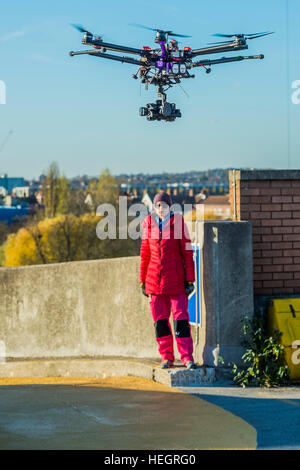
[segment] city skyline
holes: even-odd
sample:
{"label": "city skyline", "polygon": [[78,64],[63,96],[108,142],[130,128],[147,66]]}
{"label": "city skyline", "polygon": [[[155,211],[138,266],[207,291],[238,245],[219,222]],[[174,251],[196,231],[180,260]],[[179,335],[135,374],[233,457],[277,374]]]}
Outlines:
{"label": "city skyline", "polygon": [[[215,172],[221,172],[222,176],[227,174],[228,171],[234,169],[230,167],[226,168],[209,168],[201,170],[190,170],[175,172],[177,171],[169,172],[162,172],[158,173],[152,172],[145,173],[145,172],[132,173],[128,173],[124,172],[114,174],[109,171],[111,175],[117,178],[128,177],[130,178],[135,177],[140,178],[157,177],[161,178],[166,177],[171,177],[176,176],[188,178],[200,178],[208,177],[210,173],[212,177]],[[42,173],[36,177],[32,178],[27,178],[21,175],[17,175],[5,173],[0,173],[0,182],[2,178],[22,178],[26,181],[37,181],[46,176],[45,173]],[[86,178],[90,179],[93,178],[99,178],[100,174],[89,175],[85,174],[80,174],[71,176],[67,176],[62,173],[59,174],[62,176],[66,176],[67,180]],[[244,167],[243,170],[257,170],[257,168]],[[267,170],[271,168],[261,168],[261,170]]]}

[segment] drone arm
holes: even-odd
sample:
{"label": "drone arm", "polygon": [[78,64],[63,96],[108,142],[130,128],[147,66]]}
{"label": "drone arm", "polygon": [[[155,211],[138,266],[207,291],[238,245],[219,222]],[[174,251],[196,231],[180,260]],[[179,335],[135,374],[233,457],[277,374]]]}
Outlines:
{"label": "drone arm", "polygon": [[89,51],[83,51],[75,52],[71,51],[69,54],[70,56],[81,55],[87,54],[90,55],[102,58],[104,58],[117,61],[124,63],[129,63],[135,65],[141,66],[143,65],[147,65],[147,64],[141,61],[134,59],[130,57],[123,56],[123,57],[104,53],[97,51],[93,51],[87,50]]}
{"label": "drone arm", "polygon": [[220,64],[245,60],[258,59],[264,59],[264,55],[257,55],[255,56],[240,56],[228,58],[224,57],[219,59],[213,60],[209,60],[209,59],[201,61],[196,62],[192,64],[191,63],[191,68],[195,67],[204,66],[208,66]]}
{"label": "drone arm", "polygon": [[93,46],[102,47],[109,50],[120,52],[128,53],[130,54],[143,55],[144,51],[140,49],[123,46],[115,44],[107,43],[103,42],[102,40],[94,39],[89,39],[87,40],[85,39],[81,42],[85,45],[88,45]]}
{"label": "drone arm", "polygon": [[216,46],[198,49],[195,49],[191,51],[191,57],[195,57],[199,55],[203,55],[219,53],[226,52],[242,50],[248,49],[248,45],[241,45],[237,46],[234,42],[232,45],[226,45]]}

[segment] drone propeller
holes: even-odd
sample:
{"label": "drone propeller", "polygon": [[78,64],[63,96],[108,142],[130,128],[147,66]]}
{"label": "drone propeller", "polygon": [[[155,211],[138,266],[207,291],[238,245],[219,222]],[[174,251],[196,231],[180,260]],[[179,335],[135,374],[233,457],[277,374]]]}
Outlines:
{"label": "drone propeller", "polygon": [[248,39],[253,39],[271,34],[275,33],[273,32],[262,32],[260,33],[242,34],[234,34],[230,35],[224,34],[213,34],[213,36],[218,37],[230,38],[234,37]]}
{"label": "drone propeller", "polygon": [[130,23],[131,26],[133,26],[149,30],[167,34],[170,36],[181,37],[192,37],[188,35],[185,35],[174,33],[171,31],[167,31],[156,28],[153,28],[145,26],[140,24],[134,23]]}
{"label": "drone propeller", "polygon": [[245,39],[253,39],[257,38],[271,34],[274,34],[274,32],[269,32],[267,33],[261,34],[263,33],[261,33],[257,35],[250,35],[253,37],[248,37]]}
{"label": "drone propeller", "polygon": [[[273,34],[273,32],[264,32],[262,33],[242,34],[235,34],[231,35],[221,34],[213,34],[213,36],[219,37],[230,38],[234,38],[248,40],[257,38],[271,34]],[[231,44],[232,42],[232,40],[228,40],[230,41],[224,41],[208,43],[209,44],[214,45],[212,44],[222,45]]]}
{"label": "drone propeller", "polygon": [[81,25],[72,24],[70,25],[79,31],[79,32],[83,33],[87,33],[92,35],[92,33],[82,27]]}

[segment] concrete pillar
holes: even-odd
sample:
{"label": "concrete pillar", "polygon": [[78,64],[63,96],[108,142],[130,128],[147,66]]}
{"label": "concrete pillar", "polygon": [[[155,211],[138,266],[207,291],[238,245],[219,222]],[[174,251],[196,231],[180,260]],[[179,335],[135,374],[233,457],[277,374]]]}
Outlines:
{"label": "concrete pillar", "polygon": [[[198,239],[202,245],[201,288],[202,292],[201,299],[201,326],[199,330],[199,344],[195,346],[196,360],[206,365],[218,365],[218,355],[222,356],[225,365],[232,362],[242,365],[242,356],[245,350],[241,345],[242,322],[245,315],[252,319],[253,313],[253,281],[252,258],[252,239],[251,222],[206,221],[199,225]],[[192,235],[192,222],[187,222],[188,227]]]}

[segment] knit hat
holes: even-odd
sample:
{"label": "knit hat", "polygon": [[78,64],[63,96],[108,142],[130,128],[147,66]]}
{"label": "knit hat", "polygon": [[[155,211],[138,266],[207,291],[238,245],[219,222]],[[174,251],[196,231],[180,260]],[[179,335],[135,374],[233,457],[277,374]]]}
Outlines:
{"label": "knit hat", "polygon": [[159,192],[161,193],[156,194],[154,198],[153,203],[154,205],[159,202],[161,201],[167,203],[170,207],[172,204],[172,200],[169,194],[168,194],[164,192]]}

